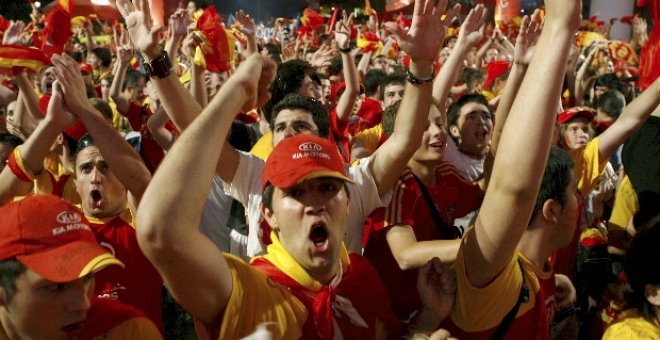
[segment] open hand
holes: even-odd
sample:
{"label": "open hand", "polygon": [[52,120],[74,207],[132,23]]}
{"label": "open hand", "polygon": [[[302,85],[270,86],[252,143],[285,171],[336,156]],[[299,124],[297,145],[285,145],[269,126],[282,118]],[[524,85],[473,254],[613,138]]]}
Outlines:
{"label": "open hand", "polygon": [[153,25],[149,6],[147,0],[132,0],[132,3],[128,0],[116,0],[116,6],[124,19],[131,39],[138,49],[149,61],[159,56],[161,51],[159,32],[164,28],[160,25]]}
{"label": "open hand", "polygon": [[533,51],[542,30],[543,23],[539,22],[540,10],[536,9],[531,17],[525,16],[523,17],[518,35],[516,39],[514,50],[514,56],[513,58],[514,62],[523,65],[529,65],[533,54]]}
{"label": "open hand", "polygon": [[484,25],[487,13],[487,8],[482,4],[478,4],[472,9],[471,9],[460,28],[457,40],[457,44],[464,43],[468,46],[474,46],[484,38],[485,23]]}
{"label": "open hand", "polygon": [[337,43],[339,48],[345,48],[349,47],[350,41],[350,28],[353,17],[353,13],[347,17],[346,13],[347,12],[343,11],[342,16],[342,20],[337,22],[335,25],[334,38]]}
{"label": "open hand", "polygon": [[[450,11],[446,12],[446,8],[448,0],[441,0],[437,2],[437,6],[435,0],[417,0],[414,5],[411,27],[407,31],[392,21],[384,24],[385,28],[396,36],[397,41],[399,48],[408,54],[413,62],[424,62],[430,66],[435,60],[444,41],[447,27],[455,18],[460,9],[460,5],[455,5]],[[444,14],[446,19],[441,19]]]}
{"label": "open hand", "polygon": [[254,20],[247,14],[242,10],[240,10],[235,14],[237,22],[241,25],[237,29],[247,36],[251,37],[255,37],[256,31]]}

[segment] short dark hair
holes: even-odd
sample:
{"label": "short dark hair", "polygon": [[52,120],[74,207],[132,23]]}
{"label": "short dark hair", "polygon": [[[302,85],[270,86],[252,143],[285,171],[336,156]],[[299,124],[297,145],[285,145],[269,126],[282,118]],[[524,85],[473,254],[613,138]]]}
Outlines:
{"label": "short dark hair", "polygon": [[383,80],[381,84],[381,91],[380,96],[381,100],[384,100],[385,90],[386,87],[390,85],[404,85],[405,87],[405,76],[401,74],[397,73],[393,73],[386,76]]}
{"label": "short dark hair", "polygon": [[392,135],[397,115],[401,102],[401,100],[399,100],[393,104],[389,106],[383,111],[382,120],[381,122],[384,134],[388,137]]}
{"label": "short dark hair", "polygon": [[74,160],[74,162],[79,152],[88,147],[92,146],[96,146],[92,137],[90,134],[85,134],[84,136],[79,139],[73,154]]}
{"label": "short dark hair", "polygon": [[272,111],[272,116],[270,120],[270,126],[271,130],[274,130],[274,125],[277,117],[280,112],[285,109],[300,109],[309,112],[312,116],[312,118],[318,129],[320,137],[327,138],[329,134],[329,115],[320,102],[310,97],[303,96],[296,94],[292,94],[287,96],[276,105],[275,106]]}
{"label": "short dark hair", "polygon": [[17,278],[25,272],[26,266],[24,265],[14,257],[0,261],[0,287],[2,287],[4,294],[5,305],[10,305],[13,297],[16,290],[16,282]]}
{"label": "short dark hair", "polygon": [[343,64],[341,55],[332,59],[328,68],[328,71],[330,76],[337,75],[341,73],[343,69]]}
{"label": "short dark hair", "polygon": [[626,104],[626,101],[624,96],[620,91],[616,90],[611,90],[602,94],[597,100],[597,109],[599,109],[605,113],[614,120],[618,119]]}
{"label": "short dark hair", "polygon": [[301,87],[306,75],[308,75],[314,72],[314,68],[307,62],[302,60],[294,59],[295,60],[290,60],[279,65],[275,81],[272,82],[269,88],[271,94],[271,98],[264,106],[263,110],[265,118],[269,121],[271,121],[271,116],[273,113],[273,108],[283,99],[288,95],[297,92]]}
{"label": "short dark hair", "polygon": [[387,75],[385,72],[379,69],[370,69],[365,75],[364,79],[365,95],[368,96],[372,96],[376,94],[376,92],[383,83]]}
{"label": "short dark hair", "polygon": [[594,87],[599,86],[606,87],[611,90],[613,89],[615,90],[622,91],[622,85],[619,79],[615,74],[611,73],[607,73],[597,77],[594,82]]}
{"label": "short dark hair", "polygon": [[134,88],[138,85],[140,78],[145,79],[145,83],[146,81],[146,75],[143,74],[135,70],[129,68],[126,73],[123,85],[122,90],[124,90],[129,86],[133,87]]}
{"label": "short dark hair", "polygon": [[564,208],[569,195],[576,194],[566,191],[573,178],[572,169],[575,163],[567,152],[557,147],[551,147],[547,164],[545,168],[540,188],[535,203],[530,220],[530,225],[542,209],[545,202],[551,199],[559,202],[561,207]]}
{"label": "short dark hair", "polygon": [[0,143],[4,143],[13,146],[14,148],[24,143],[23,142],[19,137],[18,137],[10,133],[6,132],[0,132]]}
{"label": "short dark hair", "polygon": [[89,101],[95,109],[99,111],[101,114],[107,121],[112,122],[113,118],[113,113],[112,109],[109,104],[105,101],[101,99],[97,98],[90,98]]}
{"label": "short dark hair", "polygon": [[97,47],[93,49],[91,53],[92,53],[101,61],[101,65],[104,67],[108,67],[111,65],[112,61],[112,55],[109,49],[107,48],[101,47]]}
{"label": "short dark hair", "polygon": [[660,215],[649,221],[649,223],[641,228],[633,238],[627,251],[624,262],[624,271],[627,277],[631,290],[625,297],[631,307],[637,308],[645,319],[649,320],[653,320],[657,317],[655,309],[647,300],[644,287],[648,284],[657,286],[660,285],[660,271],[656,270],[660,264],[660,247],[657,246],[660,242]]}
{"label": "short dark hair", "polygon": [[457,125],[458,119],[460,115],[460,111],[463,106],[469,103],[475,102],[483,105],[490,110],[487,99],[483,95],[476,93],[469,93],[462,96],[456,101],[450,105],[447,111],[448,126]]}

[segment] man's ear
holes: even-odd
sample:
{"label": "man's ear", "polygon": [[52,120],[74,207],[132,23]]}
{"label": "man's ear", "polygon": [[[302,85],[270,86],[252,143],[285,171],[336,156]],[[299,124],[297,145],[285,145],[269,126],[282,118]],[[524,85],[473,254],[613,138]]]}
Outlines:
{"label": "man's ear", "polygon": [[652,305],[660,307],[660,285],[656,285],[646,284],[644,288],[645,290],[645,295],[647,299]]}
{"label": "man's ear", "polygon": [[456,138],[460,138],[460,132],[458,126],[454,125],[452,125],[449,127],[449,131],[452,137]]}
{"label": "man's ear", "polygon": [[266,207],[262,205],[262,215],[266,221],[274,231],[278,231],[279,227],[279,226],[277,222],[277,218],[271,210]]}
{"label": "man's ear", "polygon": [[543,203],[542,210],[542,214],[543,218],[553,223],[559,223],[559,217],[562,212],[562,208],[561,203],[553,199],[548,199]]}

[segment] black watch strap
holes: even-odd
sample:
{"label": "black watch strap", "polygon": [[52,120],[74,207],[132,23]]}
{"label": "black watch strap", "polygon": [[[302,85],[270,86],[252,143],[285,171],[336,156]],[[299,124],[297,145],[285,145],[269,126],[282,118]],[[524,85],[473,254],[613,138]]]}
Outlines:
{"label": "black watch strap", "polygon": [[149,62],[144,61],[144,68],[148,76],[151,77],[156,76],[161,79],[166,77],[172,72],[173,66],[168,54],[165,50],[162,50],[161,54],[157,57]]}
{"label": "black watch strap", "polygon": [[430,77],[426,78],[420,78],[413,74],[410,70],[411,69],[406,69],[406,80],[411,83],[417,85],[433,82],[434,78],[433,73]]}

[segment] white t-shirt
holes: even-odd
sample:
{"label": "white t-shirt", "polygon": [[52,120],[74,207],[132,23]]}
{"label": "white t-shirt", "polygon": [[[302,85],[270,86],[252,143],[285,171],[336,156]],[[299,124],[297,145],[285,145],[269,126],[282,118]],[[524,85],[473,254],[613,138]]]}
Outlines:
{"label": "white t-shirt", "polygon": [[200,231],[218,246],[218,248],[225,252],[229,252],[244,259],[248,259],[245,251],[247,243],[247,237],[228,226],[233,199],[224,193],[221,180],[217,175],[213,177],[212,186],[204,206],[201,217],[199,227]]}
{"label": "white t-shirt", "polygon": [[[239,151],[239,162],[232,183],[224,183],[224,190],[226,194],[240,202],[246,207],[248,226],[247,255],[252,257],[265,253],[265,247],[261,241],[261,230],[259,224],[262,218],[261,211],[262,190],[261,183],[265,162],[251,154]],[[348,185],[350,196],[347,221],[347,230],[345,242],[349,251],[361,254],[362,250],[361,244],[365,219],[373,210],[388,205],[391,198],[391,188],[381,200],[375,181],[368,165],[373,160],[369,158],[364,158],[355,166],[346,166],[348,175],[356,184]],[[223,186],[218,185],[214,182],[211,191],[223,190]]]}
{"label": "white t-shirt", "polygon": [[448,138],[447,147],[444,154],[443,159],[444,160],[451,163],[467,178],[471,181],[474,181],[480,178],[483,173],[484,159],[476,159],[465,154],[459,151],[452,138]]}
{"label": "white t-shirt", "polygon": [[[467,155],[460,151],[458,149],[452,138],[448,138],[448,144],[443,157],[443,160],[450,162],[467,178],[471,181],[475,181],[481,177],[483,173],[484,159],[476,159]],[[454,219],[454,225],[461,227],[465,230],[472,224],[478,210],[476,210],[462,217]]]}

